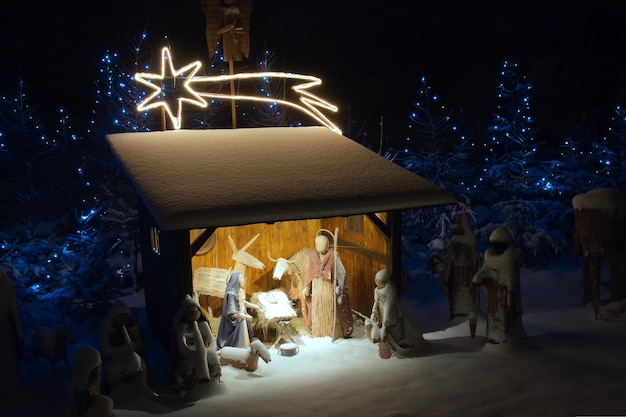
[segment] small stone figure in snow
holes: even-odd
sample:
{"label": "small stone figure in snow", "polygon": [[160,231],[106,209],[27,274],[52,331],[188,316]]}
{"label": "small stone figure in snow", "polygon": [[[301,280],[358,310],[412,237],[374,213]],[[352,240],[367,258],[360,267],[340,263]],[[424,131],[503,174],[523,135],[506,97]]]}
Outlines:
{"label": "small stone figure in snow", "polygon": [[377,272],[375,276],[376,287],[374,291],[374,302],[370,318],[365,320],[366,333],[370,341],[379,345],[379,356],[384,359],[389,358],[393,352],[402,357],[416,356],[429,351],[429,345],[404,312],[396,288],[392,280],[391,274],[388,270],[384,269]]}
{"label": "small stone figure in snow", "polygon": [[144,351],[144,344],[140,325],[136,316],[128,306],[119,300],[104,319],[101,325],[101,345],[104,373],[105,391],[117,404],[143,397],[153,398],[157,395],[148,387],[147,380],[148,373],[146,363],[143,357]]}
{"label": "small stone figure in snow", "polygon": [[193,388],[197,382],[206,383],[212,378],[219,378],[221,374],[221,368],[217,351],[217,345],[210,328],[208,320],[203,313],[199,304],[190,296],[186,295],[174,320],[174,328],[176,351],[174,358],[174,378],[178,390],[187,391]]}
{"label": "small stone figure in snow", "polygon": [[19,360],[23,355],[25,351],[24,337],[14,288],[5,271],[0,268],[0,402],[11,399],[15,393],[19,382]]}
{"label": "small stone figure in snow", "polygon": [[113,409],[113,402],[111,398],[100,394],[101,358],[99,351],[92,347],[83,347],[76,351],[73,358],[72,371],[72,404],[71,417],[110,417],[114,416]]}
{"label": "small stone figure in snow", "polygon": [[223,303],[221,318],[218,330],[217,341],[218,349],[228,346],[240,348],[249,348],[252,337],[252,326],[249,324],[253,317],[247,312],[247,308],[259,309],[258,305],[248,302],[246,299],[244,286],[245,282],[243,274],[239,272],[234,272],[231,275],[226,287]]}
{"label": "small stone figure in snow", "polygon": [[128,342],[125,336],[128,336],[133,346],[133,350],[142,356],[145,356],[145,349],[141,327],[138,318],[128,306],[123,301],[116,301],[109,313],[105,317],[101,324],[101,353],[104,362],[113,357],[118,353],[127,351]]}
{"label": "small stone figure in snow", "polygon": [[498,227],[491,233],[489,240],[492,247],[485,251],[483,267],[473,276],[473,284],[482,285],[486,288],[487,308],[487,315],[486,338],[491,343],[500,343],[510,341],[518,341],[526,337],[522,322],[522,308],[520,284],[520,262],[515,248],[512,244],[511,234],[506,227]]}
{"label": "small stone figure in snow", "polygon": [[473,277],[480,267],[481,259],[478,242],[469,222],[469,215],[466,211],[456,212],[456,221],[452,228],[452,236],[448,245],[448,250],[445,265],[439,272],[443,290],[449,301],[451,319],[458,316],[466,316],[475,311],[478,301],[478,294],[472,282]]}

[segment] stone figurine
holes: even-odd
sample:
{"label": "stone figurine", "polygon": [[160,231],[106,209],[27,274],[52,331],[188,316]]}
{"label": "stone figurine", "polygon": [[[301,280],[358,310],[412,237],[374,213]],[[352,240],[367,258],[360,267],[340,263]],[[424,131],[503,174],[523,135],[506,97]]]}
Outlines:
{"label": "stone figurine", "polygon": [[485,251],[483,266],[474,276],[472,281],[476,285],[483,285],[486,290],[487,317],[486,336],[489,343],[499,343],[511,341],[518,341],[525,338],[525,332],[522,322],[522,316],[523,312],[521,299],[520,280],[520,271],[521,265],[509,231],[506,227],[498,227],[491,234],[489,240],[491,247]]}
{"label": "stone figurine", "polygon": [[455,223],[452,227],[452,236],[449,242],[446,261],[439,272],[444,294],[448,297],[451,319],[460,316],[466,316],[475,311],[478,303],[478,292],[472,282],[472,278],[481,266],[481,254],[476,236],[469,223],[469,213],[462,211],[456,213]]}
{"label": "stone figurine", "polygon": [[126,336],[130,337],[130,343],[132,343],[133,350],[143,357],[145,354],[145,347],[143,337],[143,333],[138,319],[134,312],[124,302],[117,300],[101,323],[101,353],[102,357],[105,362],[120,352],[126,352],[128,343]]}
{"label": "stone figurine", "polygon": [[146,362],[144,358],[145,350],[141,328],[137,317],[125,303],[117,301],[104,319],[101,325],[101,345],[105,391],[117,404],[141,398],[154,398],[158,396],[148,387],[148,372]]}
{"label": "stone figurine", "polygon": [[392,280],[391,274],[388,270],[384,269],[377,272],[375,276],[376,287],[374,291],[374,302],[370,318],[365,320],[365,326],[368,339],[379,346],[379,356],[384,359],[389,358],[395,352],[398,356],[405,357],[416,356],[429,351],[429,345],[404,312],[395,286]]}
{"label": "stone figurine", "polygon": [[182,301],[173,323],[175,342],[173,358],[174,362],[174,380],[179,391],[187,391],[191,389],[198,383],[207,383],[212,378],[221,378],[221,370],[216,341],[212,334],[208,320],[204,315],[200,306],[190,295],[186,295]]}
{"label": "stone figurine", "polygon": [[109,397],[101,394],[100,389],[101,367],[102,363],[100,354],[98,350],[92,347],[83,347],[76,351],[73,358],[71,387],[72,391],[72,402],[71,417],[113,417],[113,400]]}

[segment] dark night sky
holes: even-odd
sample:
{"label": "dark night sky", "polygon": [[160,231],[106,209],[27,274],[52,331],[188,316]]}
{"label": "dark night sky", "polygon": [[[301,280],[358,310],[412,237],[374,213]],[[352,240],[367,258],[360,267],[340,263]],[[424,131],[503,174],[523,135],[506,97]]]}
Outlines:
{"label": "dark night sky", "polygon": [[[366,120],[372,134],[378,134],[378,119],[384,115],[387,132],[399,132],[407,124],[412,102],[417,99],[419,76],[426,75],[433,90],[441,95],[443,103],[454,109],[463,109],[468,129],[483,130],[491,121],[495,91],[494,77],[503,59],[520,60],[524,74],[534,83],[537,96],[533,102],[541,125],[561,129],[564,123],[584,112],[593,115],[597,108],[606,109],[623,98],[626,54],[626,3],[617,1],[576,2],[566,1],[436,1],[426,2],[404,1],[367,2],[347,0],[332,3],[270,0],[255,0],[251,30],[252,57],[262,50],[264,42],[277,56],[276,69],[320,76],[324,81],[319,94],[340,106],[340,113],[333,118],[344,129],[349,107],[354,120]],[[36,93],[44,95],[46,105],[82,108],[90,96],[90,80],[94,78],[99,59],[106,49],[123,51],[132,44],[133,37],[145,29],[153,40],[169,36],[176,62],[199,58],[205,60],[204,19],[199,0],[113,0],[97,2],[62,0],[56,2],[36,1],[16,2],[0,15],[0,44],[5,52],[0,62],[0,92],[21,73]]]}

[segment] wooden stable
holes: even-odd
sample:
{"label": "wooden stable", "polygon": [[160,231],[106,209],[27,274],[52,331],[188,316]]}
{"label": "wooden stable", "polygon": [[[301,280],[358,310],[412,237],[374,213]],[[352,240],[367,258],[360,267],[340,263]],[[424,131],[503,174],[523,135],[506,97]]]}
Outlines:
{"label": "wooden stable", "polygon": [[[196,271],[198,267],[213,267],[228,268],[233,266],[232,251],[228,241],[228,236],[232,236],[239,248],[258,234],[259,236],[247,252],[265,264],[263,270],[248,267],[245,272],[247,300],[254,293],[279,288],[289,289],[289,277],[279,280],[273,278],[274,263],[269,259],[268,252],[275,258],[280,257],[288,258],[303,248],[313,248],[316,231],[320,229],[339,230],[338,254],[347,271],[346,277],[353,309],[369,316],[373,302],[374,276],[379,269],[392,269],[391,246],[390,237],[373,222],[381,222],[386,225],[391,213],[379,213],[374,221],[366,215],[358,215],[320,219],[315,219],[225,227],[216,229],[209,243],[205,244],[209,249],[205,254],[203,250],[192,257],[192,271]],[[208,300],[201,299],[201,304],[210,306],[217,316],[222,306],[221,297],[209,297]],[[191,243],[201,235],[203,230],[190,230]]]}
{"label": "wooden stable", "polygon": [[[260,235],[246,251],[265,264],[264,270],[246,269],[246,295],[277,288],[286,283],[272,279],[273,264],[267,256],[288,258],[304,247],[312,247],[318,229],[339,230],[338,251],[346,270],[352,308],[368,316],[372,304],[375,272],[383,268],[390,269],[396,283],[400,285],[401,253],[401,215],[403,209],[455,204],[454,198],[442,189],[351,140],[323,127],[200,130],[128,133],[106,135],[106,141],[138,194],[139,228],[148,323],[151,331],[168,351],[171,345],[172,320],[184,295],[193,293],[193,273],[199,267],[234,267],[229,235],[238,248]],[[219,311],[219,300],[209,300],[214,311]]]}

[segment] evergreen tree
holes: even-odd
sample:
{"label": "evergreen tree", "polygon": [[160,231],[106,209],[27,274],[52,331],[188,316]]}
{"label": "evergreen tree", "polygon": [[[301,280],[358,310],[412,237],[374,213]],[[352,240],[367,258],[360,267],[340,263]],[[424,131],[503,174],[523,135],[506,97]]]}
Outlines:
{"label": "evergreen tree", "polygon": [[601,143],[597,144],[597,149],[595,165],[597,174],[602,176],[605,181],[605,186],[620,189],[624,192],[624,184],[626,184],[626,109],[619,104],[614,107],[614,114],[610,117],[608,131],[608,136],[603,136]]}
{"label": "evergreen tree", "polygon": [[551,253],[562,251],[562,242],[554,239],[545,228],[550,226],[545,224],[546,214],[552,209],[552,202],[546,199],[542,189],[538,185],[545,176],[545,164],[537,158],[538,143],[535,137],[537,130],[534,125],[531,103],[532,84],[519,74],[519,63],[504,61],[501,70],[496,78],[497,108],[492,125],[488,129],[490,137],[484,170],[486,187],[490,188],[493,192],[483,194],[484,204],[492,208],[482,222],[483,226],[476,232],[485,240],[498,225],[506,225],[512,234],[516,245],[521,251],[523,261],[528,264],[545,261]]}
{"label": "evergreen tree", "polygon": [[497,112],[494,116],[494,121],[487,131],[491,134],[489,151],[490,155],[486,171],[487,176],[500,191],[505,191],[511,199],[521,199],[534,191],[535,170],[538,164],[535,158],[537,153],[537,145],[535,141],[535,129],[531,106],[531,100],[532,84],[518,74],[518,63],[505,61],[497,78]]}
{"label": "evergreen tree", "polygon": [[410,115],[409,134],[405,139],[404,147],[400,151],[397,158],[408,169],[424,177],[452,193],[465,205],[470,205],[472,186],[468,179],[474,176],[473,167],[467,163],[469,156],[469,140],[461,132],[457,123],[453,123],[454,113],[444,105],[439,103],[439,96],[432,93],[424,75],[420,80],[419,100],[413,104],[414,110]]}
{"label": "evergreen tree", "polygon": [[559,154],[550,162],[550,172],[540,181],[540,185],[555,198],[571,199],[575,195],[586,192],[594,188],[603,187],[618,187],[618,177],[620,161],[618,159],[619,149],[607,147],[607,138],[601,141],[589,140],[591,134],[582,124],[574,128],[570,133],[561,137]]}
{"label": "evergreen tree", "polygon": [[31,96],[29,86],[20,78],[15,84],[15,89],[11,94],[0,97],[0,154],[2,182],[4,187],[3,194],[5,200],[4,221],[18,221],[30,224],[32,228],[36,228],[40,219],[52,212],[50,201],[51,194],[57,185],[58,176],[49,174],[58,172],[59,161],[74,142],[70,125],[62,126],[67,120],[64,116],[60,117],[60,128],[52,135],[46,131],[44,119],[41,115],[40,106]]}
{"label": "evergreen tree", "polygon": [[134,79],[135,73],[149,70],[150,55],[146,46],[147,34],[141,34],[129,49],[127,55],[122,58],[118,52],[107,51],[102,58],[98,76],[95,82],[93,118],[91,122],[91,131],[98,135],[122,132],[148,131],[151,127],[158,126],[160,114],[156,112],[140,112],[135,108],[145,97],[146,92],[139,88]]}
{"label": "evergreen tree", "polygon": [[[288,126],[287,113],[285,109],[276,102],[271,103],[264,103],[252,104],[252,110],[247,116],[246,124],[250,126]],[[281,81],[264,77],[258,82],[257,89],[259,94],[268,98],[282,98],[285,94],[285,86]],[[268,48],[264,48],[263,53],[257,58],[256,67],[259,72],[268,72],[273,71],[276,57]]]}
{"label": "evergreen tree", "polygon": [[43,122],[39,116],[37,104],[31,104],[27,86],[22,79],[17,81],[15,90],[12,95],[0,97],[0,132],[2,156],[2,173],[3,179],[18,183],[16,188],[26,190],[32,195],[38,189],[36,185],[39,161],[46,158],[53,151],[44,133]]}
{"label": "evergreen tree", "polygon": [[405,168],[421,176],[453,194],[459,202],[459,206],[452,206],[404,211],[403,229],[407,235],[412,235],[422,242],[428,243],[440,241],[433,246],[439,248],[444,247],[450,235],[449,230],[454,221],[454,213],[460,209],[470,210],[474,188],[468,179],[474,177],[473,165],[467,163],[469,141],[460,131],[457,125],[453,123],[453,113],[445,105],[440,104],[438,95],[432,93],[425,76],[421,76],[418,100],[413,104],[414,110],[410,115],[409,134],[405,139],[403,148],[398,150],[391,148],[388,157]]}
{"label": "evergreen tree", "polygon": [[33,102],[25,82],[19,79],[12,96],[3,96],[0,100],[1,157],[5,189],[3,194],[5,198],[0,236],[2,244],[0,257],[17,287],[21,289],[28,288],[32,294],[47,291],[55,280],[56,273],[60,268],[59,248],[63,241],[63,234],[71,207],[68,191],[73,188],[67,186],[66,177],[71,170],[69,157],[80,139],[74,132],[69,115],[61,108],[58,112],[57,126],[50,134],[45,127],[39,114],[39,106]]}
{"label": "evergreen tree", "polygon": [[[189,106],[185,108],[186,119],[188,123],[189,128],[205,129],[206,128],[219,128],[232,127],[231,104],[229,100],[224,101],[215,99],[209,99],[207,108],[201,108],[194,106]],[[229,74],[229,65],[224,60],[222,40],[218,40],[214,51],[210,55],[208,63],[202,67],[203,74],[197,75],[225,75]],[[237,103],[237,111],[241,112],[241,103]],[[223,87],[223,92],[230,88],[226,83]]]}
{"label": "evergreen tree", "polygon": [[[75,188],[81,192],[79,200],[75,200],[75,217],[83,228],[88,217],[91,229],[87,240],[81,241],[80,236],[75,238],[73,242],[82,242],[81,251],[87,253],[92,261],[102,262],[106,259],[95,259],[99,253],[105,253],[115,260],[113,269],[107,268],[108,283],[119,280],[138,287],[142,286],[140,266],[140,250],[137,237],[137,216],[136,197],[131,185],[110,152],[103,139],[106,134],[125,132],[139,132],[160,129],[162,124],[160,112],[137,112],[137,105],[145,98],[146,92],[136,84],[134,77],[137,72],[150,71],[151,52],[144,33],[137,37],[124,56],[116,52],[107,51],[101,60],[101,67],[95,84],[94,99],[94,118],[86,146],[82,150],[84,156],[78,165],[78,176]],[[80,269],[87,279],[96,279],[90,275],[90,265],[82,263]],[[102,248],[97,251],[92,250],[91,246]],[[107,265],[112,264],[109,258]]]}
{"label": "evergreen tree", "polygon": [[[276,102],[239,102],[237,107],[242,126],[253,127],[284,126],[298,126],[302,123],[295,118],[289,108]],[[285,80],[268,77],[263,77],[256,82],[254,87],[256,91],[252,93],[266,98],[285,99],[286,93],[286,84]],[[276,55],[266,46],[256,59],[256,72],[271,72],[276,71]]]}

